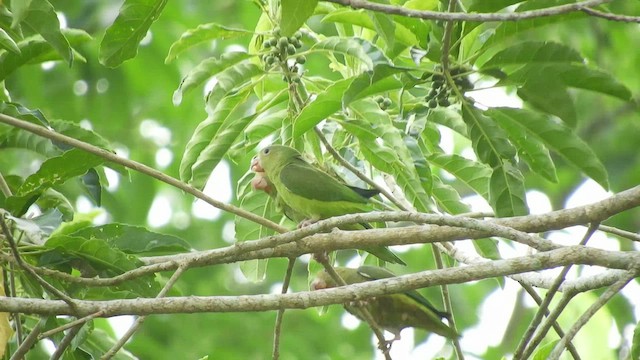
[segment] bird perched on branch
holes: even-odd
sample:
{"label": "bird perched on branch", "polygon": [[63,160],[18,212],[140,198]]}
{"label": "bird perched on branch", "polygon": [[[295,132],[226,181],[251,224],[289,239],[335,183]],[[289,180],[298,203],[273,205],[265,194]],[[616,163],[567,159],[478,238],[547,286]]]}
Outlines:
{"label": "bird perched on branch", "polygon": [[[252,170],[257,173],[252,182],[254,189],[262,190],[277,198],[286,215],[295,221],[299,222],[300,227],[310,224],[319,220],[341,215],[363,212],[368,212],[373,210],[368,198],[378,194],[379,190],[357,188],[342,183],[326,173],[306,162],[297,150],[288,146],[272,145],[261,150],[251,166]],[[403,261],[387,248],[382,246],[374,246],[361,248],[384,261],[405,265]],[[368,223],[340,226],[344,230],[355,230],[371,228]]]}
{"label": "bird perched on branch", "polygon": [[[358,310],[362,307],[368,310],[376,324],[395,335],[394,341],[400,339],[401,330],[408,327],[420,328],[454,340],[460,336],[457,332],[442,321],[448,315],[437,310],[432,304],[415,290],[400,293],[378,296],[353,303],[345,304],[346,310],[363,320]],[[344,267],[335,267],[336,273],[348,284],[352,284],[393,277],[396,275],[384,268],[373,266],[362,266],[356,269]],[[326,271],[320,271],[311,284],[311,290],[319,290],[338,286],[336,282]]]}

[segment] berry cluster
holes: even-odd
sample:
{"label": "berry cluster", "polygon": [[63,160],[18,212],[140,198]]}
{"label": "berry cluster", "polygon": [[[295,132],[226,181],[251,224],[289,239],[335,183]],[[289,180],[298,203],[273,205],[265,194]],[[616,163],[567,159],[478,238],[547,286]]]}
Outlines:
{"label": "berry cluster", "polygon": [[[302,33],[298,30],[291,37],[281,36],[279,27],[275,27],[272,32],[273,36],[263,42],[263,49],[269,51],[262,56],[262,60],[265,64],[266,68],[269,68],[277,63],[286,64],[286,61],[290,56],[295,55],[296,51],[302,47]],[[288,69],[291,71],[291,80],[296,82],[300,81],[297,64],[305,64],[306,58],[301,55],[295,58],[295,64]]]}
{"label": "berry cluster", "polygon": [[381,110],[386,110],[392,103],[390,99],[382,96],[377,96],[375,99],[376,102],[379,106]]}
{"label": "berry cluster", "polygon": [[[447,107],[452,104],[450,101],[451,91],[443,75],[435,72],[434,75],[426,76],[425,80],[430,78],[432,82],[432,86],[430,92],[425,98],[425,102],[428,104],[429,108],[443,107]],[[455,86],[459,89],[461,93],[473,89],[473,85],[465,74],[469,70],[462,67],[451,68],[450,73],[454,81]]]}

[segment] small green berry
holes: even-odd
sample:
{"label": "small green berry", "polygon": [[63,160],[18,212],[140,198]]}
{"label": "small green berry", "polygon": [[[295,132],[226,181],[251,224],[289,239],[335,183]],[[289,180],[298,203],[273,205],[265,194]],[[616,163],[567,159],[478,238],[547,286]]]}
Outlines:
{"label": "small green berry", "polygon": [[385,98],[382,103],[385,107],[389,107],[392,103],[392,102],[389,98]]}
{"label": "small green berry", "polygon": [[448,107],[450,104],[450,100],[449,102],[448,98],[438,99],[438,105],[442,107]]}
{"label": "small green berry", "polygon": [[298,49],[302,47],[302,42],[300,40],[296,39],[294,39],[293,45]]}
{"label": "small green berry", "polygon": [[295,49],[294,45],[290,44],[287,47],[287,54],[290,55],[294,55],[296,53],[296,49]]}
{"label": "small green berry", "polygon": [[433,109],[437,107],[438,105],[437,101],[434,99],[433,99],[428,102],[428,107]]}
{"label": "small green berry", "polygon": [[384,102],[384,97],[380,96],[377,96],[375,99],[376,103],[381,104]]}
{"label": "small green berry", "polygon": [[432,79],[435,82],[444,82],[444,78],[443,75],[439,74],[433,74]]}
{"label": "small green berry", "polygon": [[280,37],[278,41],[278,46],[281,48],[286,48],[289,44],[288,38],[286,37]]}
{"label": "small green berry", "polygon": [[295,61],[299,64],[305,64],[306,62],[306,57],[302,55],[299,56],[295,58],[297,59]]}
{"label": "small green berry", "polygon": [[280,34],[280,27],[276,27],[273,29],[273,33],[275,36],[279,36]]}
{"label": "small green berry", "polygon": [[296,31],[293,36],[297,39],[298,39],[298,40],[302,38],[302,33],[300,31]]}

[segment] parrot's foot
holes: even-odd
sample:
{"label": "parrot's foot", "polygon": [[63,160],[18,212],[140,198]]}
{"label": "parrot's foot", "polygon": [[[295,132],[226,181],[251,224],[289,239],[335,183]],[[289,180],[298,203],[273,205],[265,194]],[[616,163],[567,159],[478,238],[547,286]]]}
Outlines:
{"label": "parrot's foot", "polygon": [[300,222],[297,227],[300,229],[311,225],[317,222],[317,220],[308,219]]}

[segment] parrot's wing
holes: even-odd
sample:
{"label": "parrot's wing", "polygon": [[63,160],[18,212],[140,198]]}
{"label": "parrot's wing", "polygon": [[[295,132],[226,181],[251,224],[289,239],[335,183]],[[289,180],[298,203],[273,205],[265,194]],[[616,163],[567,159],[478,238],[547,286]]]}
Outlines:
{"label": "parrot's wing", "polygon": [[[358,273],[363,276],[369,279],[375,280],[394,277],[397,276],[390,271],[384,268],[375,266],[363,265],[358,268]],[[445,318],[447,314],[437,309],[425,298],[416,291],[415,290],[405,291],[404,293],[413,300],[422,305],[426,307],[430,310],[435,314],[441,318]]]}
{"label": "parrot's wing", "polygon": [[351,188],[341,183],[327,174],[302,161],[295,161],[284,166],[280,172],[280,180],[287,189],[296,195],[309,199],[328,202],[343,201],[358,203],[367,203],[367,199]]}

